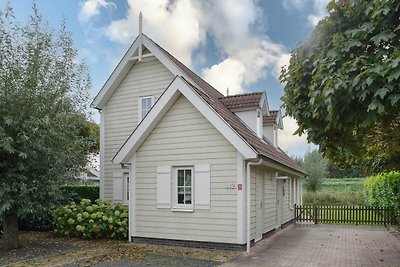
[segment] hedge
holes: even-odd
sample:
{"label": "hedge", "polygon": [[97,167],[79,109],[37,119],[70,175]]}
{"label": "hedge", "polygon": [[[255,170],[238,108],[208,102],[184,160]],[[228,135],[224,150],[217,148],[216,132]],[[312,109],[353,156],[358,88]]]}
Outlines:
{"label": "hedge", "polygon": [[395,219],[397,223],[400,223],[400,171],[393,171],[388,173],[383,173],[375,176],[369,177],[366,181],[366,199],[369,204],[376,206],[382,206],[393,207],[395,214]]}
{"label": "hedge", "polygon": [[[22,214],[19,219],[19,228],[22,230],[40,230],[38,231],[53,229],[53,219],[52,212],[59,206],[53,206],[55,207],[45,209],[39,208],[34,211],[35,212]],[[99,198],[99,186],[93,185],[66,185],[61,187],[65,197],[63,202],[58,205],[64,205],[70,202],[74,202],[79,203],[83,199],[89,199],[93,202]],[[2,234],[2,223],[0,218],[0,237]]]}
{"label": "hedge", "polygon": [[78,203],[83,199],[89,199],[94,202],[95,200],[99,199],[99,186],[93,185],[66,185],[61,187],[64,193],[67,199],[68,200],[64,203],[70,202],[74,202]]}

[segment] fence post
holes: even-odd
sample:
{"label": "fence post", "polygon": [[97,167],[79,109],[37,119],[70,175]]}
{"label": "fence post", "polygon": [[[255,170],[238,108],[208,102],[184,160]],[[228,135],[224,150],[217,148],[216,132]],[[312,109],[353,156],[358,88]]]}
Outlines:
{"label": "fence post", "polygon": [[294,215],[293,224],[295,225],[296,224],[297,216],[297,211],[296,213],[297,209],[297,205],[295,202],[294,207]]}
{"label": "fence post", "polygon": [[314,223],[317,224],[318,224],[318,210],[317,205],[314,205]]}

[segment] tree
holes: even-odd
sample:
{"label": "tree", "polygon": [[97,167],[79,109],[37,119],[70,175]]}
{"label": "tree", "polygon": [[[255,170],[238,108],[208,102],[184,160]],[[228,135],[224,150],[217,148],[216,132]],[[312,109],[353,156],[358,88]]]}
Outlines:
{"label": "tree", "polygon": [[66,29],[64,22],[57,33],[44,22],[35,5],[33,5],[31,18],[24,27],[15,20],[11,6],[0,11],[0,214],[3,220],[3,244],[6,249],[19,247],[18,228],[18,216],[26,212],[31,212],[46,205],[50,205],[61,198],[60,185],[72,178],[80,167],[85,165],[87,152],[90,144],[87,138],[81,135],[81,118],[86,118],[87,92],[91,85],[86,66],[77,62],[77,51],[73,47],[71,35]]}
{"label": "tree", "polygon": [[304,160],[302,166],[305,171],[308,175],[305,185],[306,189],[312,191],[316,191],[320,188],[323,179],[327,177],[328,171],[328,160],[322,156],[323,155],[317,151],[319,150],[314,150],[311,152],[307,152],[304,157]]}
{"label": "tree", "polygon": [[377,172],[399,168],[400,164],[400,20],[400,2],[393,0],[351,0],[330,1],[327,8],[329,16],[319,22],[309,40],[299,46],[292,52],[289,66],[282,69],[280,79],[284,86],[283,103],[287,114],[295,118],[299,125],[298,134],[307,133],[308,141],[318,144],[321,151],[341,167],[358,165],[367,171]]}

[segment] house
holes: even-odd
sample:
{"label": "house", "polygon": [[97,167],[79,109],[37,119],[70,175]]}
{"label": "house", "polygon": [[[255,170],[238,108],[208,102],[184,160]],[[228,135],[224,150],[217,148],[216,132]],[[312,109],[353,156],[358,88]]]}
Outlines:
{"label": "house", "polygon": [[97,185],[97,187],[100,183],[99,162],[99,155],[97,154],[89,154],[87,157],[87,163],[83,171],[81,171],[78,175],[77,173],[76,179],[80,180],[83,184],[88,184]]}
{"label": "house", "polygon": [[301,202],[302,179],[305,174],[278,146],[278,130],[283,128],[280,111],[269,111],[266,92],[224,96],[142,32],[138,35],[91,105],[100,111],[100,193],[102,198],[129,204],[129,239],[137,242],[188,243],[194,242],[200,246],[218,246],[250,249],[250,241],[257,241],[293,219],[293,204]]}

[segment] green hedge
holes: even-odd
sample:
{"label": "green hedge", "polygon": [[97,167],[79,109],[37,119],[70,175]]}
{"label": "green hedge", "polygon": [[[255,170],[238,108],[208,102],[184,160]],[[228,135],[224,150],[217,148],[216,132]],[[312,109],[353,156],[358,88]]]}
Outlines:
{"label": "green hedge", "polygon": [[107,238],[125,239],[128,235],[128,207],[124,205],[120,205],[112,206],[111,202],[98,199],[93,203],[88,199],[82,199],[80,203],[78,204],[73,203],[57,209],[53,214],[54,222],[55,232],[70,237],[81,237],[90,239]]}
{"label": "green hedge", "polygon": [[[43,209],[39,207],[39,208],[34,211],[35,212],[22,214],[19,219],[19,228],[22,230],[38,230],[40,231],[53,229],[53,218],[52,214],[55,209],[61,205],[66,204],[70,202],[74,202],[79,203],[83,199],[89,199],[93,202],[99,198],[99,186],[93,185],[66,185],[62,187],[62,191],[64,195],[64,201],[56,206],[51,208]],[[1,219],[0,221],[0,236],[2,230]]]}
{"label": "green hedge", "polygon": [[378,206],[385,206],[392,207],[395,212],[395,219],[397,223],[400,223],[400,171],[393,171],[388,173],[383,173],[375,176],[369,177],[366,181],[366,199],[371,205]]}
{"label": "green hedge", "polygon": [[78,203],[83,199],[89,199],[94,202],[95,201],[100,198],[99,197],[99,186],[95,185],[66,185],[62,187],[63,192],[65,192],[66,199],[67,199],[66,203],[69,202],[74,202]]}

